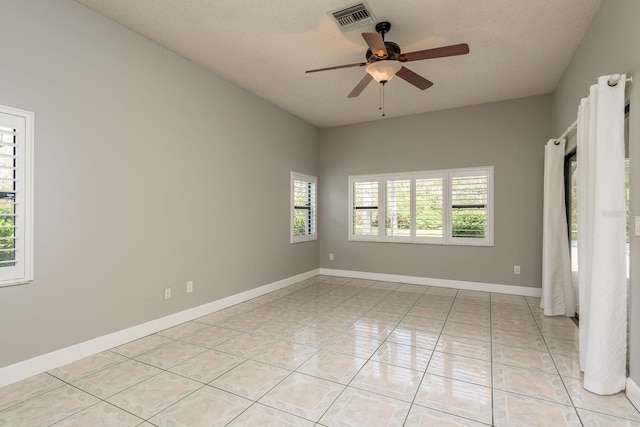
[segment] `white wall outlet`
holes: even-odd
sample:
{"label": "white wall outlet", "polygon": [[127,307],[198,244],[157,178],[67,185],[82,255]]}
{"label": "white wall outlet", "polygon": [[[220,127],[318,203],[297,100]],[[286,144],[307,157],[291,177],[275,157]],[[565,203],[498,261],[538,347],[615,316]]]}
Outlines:
{"label": "white wall outlet", "polygon": [[636,215],[638,216],[635,216],[635,236],[640,236],[640,215]]}
{"label": "white wall outlet", "polygon": [[329,253],[329,260],[332,261],[334,260],[334,255],[333,253]]}
{"label": "white wall outlet", "polygon": [[171,298],[171,288],[165,288],[164,293],[164,299],[166,300]]}
{"label": "white wall outlet", "polygon": [[186,284],[186,292],[189,293],[193,292],[194,281],[188,281]]}
{"label": "white wall outlet", "polygon": [[514,265],[514,274],[520,274],[520,266],[518,265]]}

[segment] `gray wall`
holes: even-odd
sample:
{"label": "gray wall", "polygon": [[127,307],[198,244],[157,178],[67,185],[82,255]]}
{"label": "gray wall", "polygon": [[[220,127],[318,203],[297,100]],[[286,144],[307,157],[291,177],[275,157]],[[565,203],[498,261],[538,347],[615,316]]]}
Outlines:
{"label": "gray wall", "polygon": [[[1,0],[3,22],[0,26],[0,104],[35,111],[35,281],[28,285],[0,288],[0,367],[317,268],[318,262],[317,242],[289,245],[289,171],[317,174],[318,132],[315,128],[138,35],[70,0]],[[187,280],[195,281],[195,292],[187,295],[184,287]],[[173,287],[174,298],[163,301],[164,287]]]}
{"label": "gray wall", "polygon": [[[636,0],[606,0],[600,8],[554,93],[553,98],[554,135],[560,135],[575,119],[580,98],[588,96],[590,85],[594,84],[599,76],[614,73],[626,73],[634,76],[634,81],[626,92],[631,100],[630,121],[630,162],[631,180],[630,185],[631,211],[640,216],[640,86],[640,31],[637,26],[640,21],[640,2]],[[636,384],[640,384],[640,270],[640,237],[631,236],[630,337],[630,375]],[[575,140],[575,132],[571,139]]]}
{"label": "gray wall", "polygon": [[[489,104],[320,130],[319,220],[320,266],[328,268],[532,287],[541,287],[542,194],[544,146],[550,135],[550,96],[541,96]],[[484,166],[494,165],[495,221],[494,247],[473,247],[360,242],[348,242],[348,175]],[[521,275],[513,275],[513,265],[521,265]],[[329,261],[328,253],[334,253],[334,261]]]}

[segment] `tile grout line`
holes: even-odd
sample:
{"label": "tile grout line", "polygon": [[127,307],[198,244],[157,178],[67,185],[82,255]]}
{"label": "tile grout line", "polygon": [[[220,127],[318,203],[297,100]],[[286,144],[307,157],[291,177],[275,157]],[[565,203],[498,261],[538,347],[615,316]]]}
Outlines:
{"label": "tile grout line", "polygon": [[[367,360],[353,376],[346,385],[342,384],[344,387],[340,393],[336,397],[327,407],[323,412],[315,423],[317,424],[321,422],[320,421],[344,393],[346,391],[353,380],[362,370],[370,360],[371,356],[368,357]],[[373,310],[373,308],[380,304],[381,300],[378,303],[369,309],[358,318],[359,319],[365,315]],[[373,355],[379,349],[382,344],[380,344],[372,354]],[[348,299],[350,299],[356,296],[354,295]],[[328,343],[323,346],[323,348],[326,347]],[[371,289],[370,285],[367,289]],[[387,298],[388,294],[384,298],[385,299]],[[364,290],[358,293],[364,292]],[[346,303],[347,299],[344,303]],[[343,332],[339,333],[342,334]]]}
{"label": "tile grout line", "polygon": [[548,345],[547,340],[543,331],[540,323],[536,317],[531,306],[528,301],[525,300],[530,312],[539,331],[548,353],[555,368],[557,374],[560,379],[564,389],[571,403],[572,408],[582,426],[585,426],[576,407],[573,399],[570,394],[565,381],[559,370],[556,362],[552,355]]}
{"label": "tile grout line", "polygon": [[[118,362],[72,380],[63,379],[53,374],[49,371],[45,372],[47,376],[61,382],[51,388],[22,400],[18,401],[3,409],[0,413],[7,411],[30,400],[38,398],[45,394],[59,389],[68,386],[82,393],[97,399],[95,403],[69,414],[65,414],[61,419],[57,420],[55,424],[60,423],[102,403],[112,405],[116,408],[139,419],[155,425],[150,419],[173,407],[207,386],[247,400],[251,404],[226,423],[232,423],[245,413],[258,404],[271,408],[279,412],[301,418],[320,425],[320,421],[344,394],[348,388],[364,391],[373,395],[396,400],[409,404],[409,409],[404,418],[404,424],[406,424],[411,413],[411,409],[415,406],[422,407],[416,401],[421,386],[432,363],[438,344],[443,336],[445,328],[448,322],[458,323],[452,317],[456,301],[461,298],[460,291],[456,289],[441,327],[439,331],[433,348],[427,349],[419,346],[415,348],[430,351],[430,356],[423,370],[415,392],[411,401],[385,395],[366,387],[362,387],[354,384],[356,378],[370,362],[416,371],[416,369],[403,365],[396,360],[396,363],[374,360],[376,354],[385,343],[391,343],[395,345],[413,347],[412,345],[401,342],[392,343],[388,340],[391,335],[407,317],[428,318],[432,317],[411,315],[411,311],[417,306],[422,299],[428,296],[430,287],[424,286],[425,290],[420,292],[410,305],[404,305],[404,301],[408,301],[409,295],[402,294],[402,292],[414,292],[410,289],[402,291],[402,284],[394,282],[395,288],[391,289],[372,305],[374,299],[358,302],[354,305],[350,305],[349,301],[356,302],[358,296],[366,296],[367,291],[385,289],[374,286],[379,282],[372,281],[366,285],[358,284],[358,288],[363,287],[354,294],[347,296],[347,293],[341,294],[333,294],[332,291],[346,290],[346,286],[352,283],[356,279],[349,279],[345,281],[333,283],[326,279],[307,284],[303,287],[299,287],[287,293],[279,293],[279,297],[259,300],[269,294],[263,295],[241,303],[234,305],[238,311],[219,321],[224,322],[236,316],[252,316],[253,312],[258,312],[260,308],[282,310],[272,317],[267,310],[264,315],[265,319],[260,324],[271,322],[287,314],[299,310],[291,305],[278,306],[277,302],[283,299],[283,303],[289,303],[285,299],[300,301],[300,306],[316,303],[322,303],[325,298],[331,298],[331,308],[318,312],[314,312],[313,317],[302,320],[296,321],[296,327],[282,335],[255,334],[250,330],[240,330],[199,321],[196,319],[174,326],[175,327],[191,322],[195,322],[208,327],[215,327],[237,332],[238,336],[242,334],[256,335],[274,342],[250,356],[241,356],[211,347],[192,343],[184,340],[200,332],[198,331],[176,338],[158,333],[148,335],[147,337],[155,335],[171,340],[171,341],[132,356],[119,353],[114,348],[105,350],[124,359]],[[259,400],[293,375],[295,373],[307,376],[340,385],[342,389],[322,413],[316,421],[306,418],[283,409],[260,403]],[[346,384],[298,371],[301,367],[323,350],[342,335],[349,335],[355,337],[365,338],[369,341],[374,341],[379,344],[366,358],[362,358],[364,362]],[[196,388],[165,408],[145,419],[107,400],[136,386],[163,374],[168,373],[191,381]],[[210,383],[249,361],[260,363],[288,371],[287,375],[254,400],[215,386]],[[128,362],[133,362],[159,370],[152,375],[111,395],[104,398],[99,397],[89,391],[84,390],[73,383],[79,383],[83,379]],[[225,370],[210,381],[205,382],[189,377],[190,373],[185,370],[185,374],[169,371],[172,369],[209,351],[214,351],[240,358],[241,362]],[[285,343],[310,347],[316,350],[299,363],[292,369],[275,364],[268,361],[255,360],[259,355],[279,343]],[[152,352],[158,349],[174,343],[181,343],[196,347],[202,350],[175,364],[162,368],[136,358]],[[522,306],[523,312],[532,316],[535,326],[543,341],[547,353],[551,359],[556,375],[561,379],[565,393],[569,396],[570,404],[580,423],[584,424],[568,388],[566,380],[560,373],[559,364],[553,356],[550,349],[548,339],[552,338],[543,334],[544,318],[540,319],[538,311],[534,313],[535,305],[525,297],[526,308]],[[496,409],[494,395],[495,391],[494,372],[495,365],[493,333],[503,328],[494,328],[494,306],[498,315],[501,302],[509,302],[508,300],[502,301],[498,299],[494,300],[489,292],[489,336],[491,392],[491,411],[492,415],[491,420],[493,426],[496,422],[495,413]],[[293,334],[304,327],[314,328],[318,330],[327,331],[335,335],[318,347],[286,340]],[[330,312],[341,308],[345,309],[340,315],[348,319],[358,314],[349,325],[340,329],[326,328],[322,327],[318,328],[310,324],[324,317]],[[362,328],[353,328],[361,320],[369,321],[366,316],[373,313],[391,316],[401,311],[405,313],[394,319],[392,327],[383,319],[376,325],[372,324]],[[630,419],[617,412],[603,412],[595,409],[596,413],[626,420]],[[429,374],[442,378],[472,384],[477,384],[471,381],[466,381],[435,374]],[[534,397],[516,392],[506,392],[525,397],[529,397],[547,402],[547,398]],[[527,334],[527,330],[506,329],[510,332]],[[241,308],[243,304],[254,300],[253,305],[244,310]],[[321,292],[317,291],[325,284],[331,284],[330,288]],[[219,347],[235,337],[230,337],[215,345]],[[336,352],[347,357],[360,358],[349,353]],[[538,369],[514,365],[517,367],[538,372]],[[451,414],[455,416],[478,422],[474,419],[459,415]],[[380,324],[386,324],[383,329],[383,336],[380,332]],[[436,412],[449,413],[445,411],[434,409]],[[549,397],[550,402],[560,403]],[[568,379],[573,380],[573,375],[569,375]],[[376,312],[376,307],[383,309]],[[299,292],[295,297],[290,296]],[[395,298],[396,291],[399,297]],[[405,328],[414,331],[411,327]],[[549,372],[542,370],[543,374]],[[485,301],[484,297],[479,301]],[[558,329],[562,334],[565,332]],[[445,355],[450,353],[441,352]],[[455,356],[458,353],[451,353]],[[555,324],[549,325],[555,327]],[[330,352],[334,350],[325,350]],[[568,407],[569,405],[561,404]],[[573,356],[565,356],[570,358]]]}
{"label": "tile grout line", "polygon": [[[297,369],[321,351],[328,344],[324,344],[322,347],[318,348],[316,352],[315,352],[279,382],[262,395],[259,399],[254,401],[252,405],[247,408],[240,414],[227,423],[226,425],[230,424],[244,413],[257,404],[260,404],[269,407],[278,411],[284,412],[289,414],[300,418],[305,419],[315,424],[319,423],[320,420],[328,410],[342,394],[347,387],[343,384],[339,383],[329,380],[304,373],[298,371]],[[335,398],[319,418],[315,421],[309,419],[290,412],[282,411],[282,409],[276,408],[267,404],[258,402],[260,399],[265,396],[271,391],[295,373],[302,375],[310,376],[310,377],[332,382],[344,387],[343,391]],[[336,305],[334,308],[327,310],[321,313],[321,316],[317,316],[316,319],[327,313],[337,307],[343,304],[355,295],[353,295],[341,303]],[[312,300],[306,302],[314,301],[318,299],[318,295]],[[327,294],[332,291],[328,291],[320,295],[321,296]],[[310,320],[303,325],[307,325],[314,320]],[[305,326],[300,327],[295,330],[300,329]],[[281,338],[277,342],[283,341]],[[339,286],[341,287],[345,285],[346,283]],[[344,332],[339,332],[340,335]],[[291,334],[286,334],[285,337],[289,335]],[[365,290],[358,292],[359,293]]]}
{"label": "tile grout line", "polygon": [[491,425],[494,426],[496,421],[495,418],[495,393],[494,372],[493,337],[493,300],[491,292],[489,295],[489,317],[490,339],[490,356],[491,364],[490,362],[491,380],[491,402],[492,400],[491,411],[492,415],[491,420]]}
{"label": "tile grout line", "polygon": [[[458,290],[455,295],[452,301],[441,329],[435,344],[428,361],[423,372],[419,383],[410,405],[411,405],[403,423],[403,426],[405,426],[407,422],[412,409],[415,404],[416,406],[415,400],[420,390],[420,388],[423,382],[430,364],[433,358],[434,353],[443,331],[452,309],[454,303],[457,296]],[[429,288],[421,295],[421,298],[426,294]],[[417,304],[418,299],[414,304],[412,308]]]}

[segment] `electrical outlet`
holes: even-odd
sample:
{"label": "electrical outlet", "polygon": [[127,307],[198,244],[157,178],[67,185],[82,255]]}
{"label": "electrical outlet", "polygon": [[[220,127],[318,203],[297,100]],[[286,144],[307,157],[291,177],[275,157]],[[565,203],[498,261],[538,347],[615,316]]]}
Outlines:
{"label": "electrical outlet", "polygon": [[329,253],[329,260],[332,261],[334,260],[334,255],[333,253]]}
{"label": "electrical outlet", "polygon": [[171,298],[171,288],[165,288],[164,293],[164,299],[166,300]]}
{"label": "electrical outlet", "polygon": [[193,292],[194,281],[188,281],[186,284],[186,292],[189,293]]}
{"label": "electrical outlet", "polygon": [[514,274],[520,274],[520,266],[518,265],[514,265]]}

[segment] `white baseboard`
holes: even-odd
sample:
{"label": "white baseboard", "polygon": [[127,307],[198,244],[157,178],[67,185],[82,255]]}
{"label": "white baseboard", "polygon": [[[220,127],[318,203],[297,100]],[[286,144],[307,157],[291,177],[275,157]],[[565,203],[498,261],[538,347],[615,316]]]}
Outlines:
{"label": "white baseboard", "polygon": [[633,381],[629,376],[626,382],[626,395],[628,399],[635,407],[640,412],[640,386]]}
{"label": "white baseboard", "polygon": [[211,313],[263,295],[312,277],[319,274],[319,270],[315,269],[295,276],[290,277],[253,289],[218,300],[160,318],[87,341],[48,353],[4,367],[0,369],[0,387],[13,383],[112,348]]}
{"label": "white baseboard", "polygon": [[[409,276],[320,268],[287,278],[253,289],[173,314],[90,340],[0,368],[0,387],[16,382],[78,360],[160,331],[268,293],[320,274],[324,275],[385,281],[431,286],[539,297],[542,289],[516,286]],[[631,396],[633,390],[636,401],[629,398],[637,407],[640,400],[640,388],[629,379],[627,383],[627,395]]]}
{"label": "white baseboard", "polygon": [[421,285],[438,287],[442,287],[507,294],[537,297],[541,297],[541,288],[535,288],[518,286],[454,280],[429,278],[424,277],[396,275],[335,269],[319,268],[320,274],[324,275],[384,281]]}

